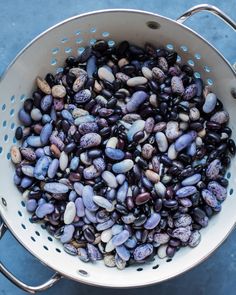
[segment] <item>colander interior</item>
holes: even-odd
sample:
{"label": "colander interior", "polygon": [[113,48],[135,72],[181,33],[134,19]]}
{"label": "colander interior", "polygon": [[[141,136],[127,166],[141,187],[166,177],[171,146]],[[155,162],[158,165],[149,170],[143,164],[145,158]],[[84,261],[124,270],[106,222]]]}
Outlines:
{"label": "colander interior", "polygon": [[11,163],[9,150],[11,145],[17,143],[14,134],[18,123],[17,114],[24,100],[31,95],[34,85],[35,77],[39,75],[44,76],[49,72],[55,73],[61,71],[63,63],[67,56],[80,54],[85,47],[99,39],[108,40],[109,46],[113,46],[123,40],[142,46],[147,42],[157,47],[165,47],[171,50],[175,50],[179,53],[178,61],[189,64],[193,67],[195,77],[201,77],[211,88],[223,102],[231,117],[230,122],[234,140],[236,136],[236,118],[235,114],[236,101],[231,94],[231,90],[236,84],[235,74],[226,62],[217,52],[198,36],[188,29],[168,19],[153,14],[128,10],[109,10],[75,17],[53,28],[40,36],[23,51],[13,63],[2,79],[0,85],[0,183],[0,207],[2,216],[14,234],[20,242],[44,263],[72,279],[91,284],[115,287],[141,286],[161,281],[184,272],[204,259],[223,241],[235,224],[235,216],[236,200],[234,190],[236,179],[235,174],[236,164],[234,159],[226,176],[229,181],[228,198],[224,203],[222,212],[211,219],[209,226],[202,231],[202,240],[198,247],[191,249],[187,247],[179,251],[173,259],[160,259],[156,256],[151,262],[144,265],[129,267],[122,271],[105,267],[102,262],[94,263],[83,263],[76,257],[66,254],[58,241],[47,233],[43,224],[34,224],[29,221],[30,216],[25,209],[25,200],[13,184],[13,172],[14,168]]}

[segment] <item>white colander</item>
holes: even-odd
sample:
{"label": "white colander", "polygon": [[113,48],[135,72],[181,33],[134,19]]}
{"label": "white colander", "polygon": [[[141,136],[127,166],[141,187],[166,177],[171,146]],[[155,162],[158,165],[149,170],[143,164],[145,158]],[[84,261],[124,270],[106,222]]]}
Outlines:
{"label": "white colander", "polygon": [[218,51],[199,35],[182,24],[188,17],[197,12],[205,10],[217,15],[227,22],[236,31],[236,23],[215,7],[207,5],[201,5],[192,8],[176,21],[155,14],[142,11],[118,9],[93,12],[71,18],[51,28],[32,41],[14,60],[2,78],[0,84],[0,167],[1,171],[0,184],[0,212],[3,220],[0,230],[0,237],[6,228],[10,230],[22,245],[41,261],[56,271],[55,275],[45,283],[39,286],[28,286],[17,279],[0,263],[0,270],[5,276],[22,289],[32,293],[44,290],[50,287],[62,277],[66,277],[87,284],[110,287],[126,287],[143,286],[163,281],[185,272],[205,259],[224,241],[236,223],[236,196],[233,190],[236,183],[236,159],[232,161],[231,166],[226,176],[229,181],[228,197],[223,206],[223,211],[212,219],[208,227],[202,230],[202,240],[198,247],[191,249],[187,247],[177,252],[173,260],[169,259],[162,260],[157,257],[151,262],[137,267],[129,267],[121,271],[114,268],[106,268],[102,261],[95,263],[82,263],[78,258],[65,253],[60,242],[50,236],[42,225],[30,223],[30,217],[25,208],[25,204],[21,194],[12,183],[14,166],[11,164],[9,150],[11,145],[17,143],[14,137],[15,129],[18,124],[17,113],[25,98],[29,97],[33,90],[36,75],[44,76],[47,72],[59,72],[67,55],[78,55],[87,45],[92,44],[98,39],[107,39],[110,47],[123,40],[127,40],[131,43],[142,46],[147,42],[157,47],[165,46],[170,50],[175,50],[179,52],[179,61],[190,64],[194,69],[196,77],[201,77],[212,89],[223,102],[230,115],[230,125],[234,139],[236,139],[236,118],[235,114],[236,106],[236,73],[230,65]]}

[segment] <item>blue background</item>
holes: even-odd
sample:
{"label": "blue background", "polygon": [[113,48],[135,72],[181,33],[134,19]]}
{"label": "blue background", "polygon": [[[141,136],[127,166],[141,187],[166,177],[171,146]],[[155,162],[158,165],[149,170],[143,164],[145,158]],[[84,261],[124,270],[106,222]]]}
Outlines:
{"label": "blue background", "polygon": [[[175,19],[184,11],[194,5],[202,3],[200,1],[174,0],[136,0],[132,1],[126,0],[113,1],[109,0],[92,1],[66,0],[10,0],[6,1],[0,0],[0,75],[9,63],[24,46],[41,32],[60,21],[77,14],[99,9],[112,8],[132,8],[150,11]],[[41,294],[81,294],[101,294],[105,295],[110,294],[139,295],[147,292],[149,295],[156,294],[160,295],[164,294],[185,295],[183,294],[200,295],[204,294],[211,295],[236,295],[236,232],[234,231],[223,245],[206,261],[196,268],[174,279],[160,284],[145,288],[122,290],[115,290],[99,288],[82,285],[72,281],[64,279],[51,289]],[[0,259],[21,279],[30,284],[43,283],[53,272],[46,268],[20,246],[8,232],[0,243]],[[188,25],[200,33],[220,50],[231,63],[236,62],[236,51],[235,32],[215,17],[206,13],[202,13],[193,17],[192,21],[188,21]],[[229,15],[235,18],[236,4],[235,0],[219,1],[209,1],[207,3],[216,5]],[[0,275],[0,294],[15,295],[25,294]]]}

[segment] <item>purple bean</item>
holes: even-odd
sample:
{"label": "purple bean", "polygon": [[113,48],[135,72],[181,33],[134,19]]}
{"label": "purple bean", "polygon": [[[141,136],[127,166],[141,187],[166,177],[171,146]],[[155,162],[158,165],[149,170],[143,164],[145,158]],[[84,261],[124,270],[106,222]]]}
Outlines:
{"label": "purple bean", "polygon": [[141,245],[136,248],[133,254],[134,255],[134,259],[137,261],[141,261],[148,257],[149,256],[153,253],[153,246],[150,244],[143,244],[145,245]]}
{"label": "purple bean", "polygon": [[18,114],[18,117],[22,124],[27,127],[27,126],[31,126],[32,122],[32,120],[29,114],[22,108],[22,110],[21,108]]}
{"label": "purple bean", "polygon": [[40,158],[39,158],[36,164],[34,171],[34,176],[35,178],[40,180],[44,180],[48,170],[51,160],[48,156],[44,156]]}
{"label": "purple bean", "polygon": [[108,147],[105,150],[105,152],[106,156],[113,160],[121,160],[123,159],[125,155],[123,151],[122,150]]}
{"label": "purple bean", "polygon": [[176,197],[179,198],[184,198],[192,195],[197,192],[197,191],[196,187],[192,186],[186,186],[184,187],[183,187],[176,191]]}
{"label": "purple bean", "polygon": [[27,200],[26,204],[26,208],[28,212],[32,212],[31,213],[35,211],[37,207],[37,201],[34,199],[30,199],[28,200]]}
{"label": "purple bean", "polygon": [[96,216],[95,212],[89,211],[86,207],[85,209],[85,215],[86,217],[91,223],[96,224],[97,222]]}
{"label": "purple bean", "polygon": [[86,89],[82,90],[81,90],[75,94],[74,99],[76,103],[80,104],[84,104],[88,102],[91,98],[91,94],[90,90]]}
{"label": "purple bean", "polygon": [[47,95],[43,97],[41,101],[41,107],[42,111],[47,112],[49,111],[52,105],[53,101],[53,99],[51,95]]}
{"label": "purple bean", "polygon": [[195,139],[197,135],[195,131],[193,131],[188,133],[187,133],[179,137],[175,142],[175,148],[177,152],[181,151],[182,150],[191,144],[194,139]]}
{"label": "purple bean", "polygon": [[20,178],[15,172],[14,177],[14,184],[16,185],[20,185],[22,178],[21,180],[21,176]]}
{"label": "purple bean", "polygon": [[87,148],[94,147],[100,145],[101,141],[101,136],[99,134],[95,133],[90,133],[83,135],[80,140],[80,146],[83,148]]}
{"label": "purple bean", "polygon": [[78,129],[81,134],[84,135],[88,133],[97,133],[99,130],[98,126],[96,122],[86,122],[88,123],[84,123],[80,124]]}
{"label": "purple bean", "polygon": [[78,217],[82,217],[85,216],[85,211],[84,204],[82,198],[81,199],[80,197],[76,199],[75,202],[76,209],[77,215]]}
{"label": "purple bean", "polygon": [[203,190],[202,191],[202,197],[207,204],[209,206],[215,208],[218,204],[217,200],[213,193],[210,191],[206,189],[205,189]]}
{"label": "purple bean", "polygon": [[20,186],[23,188],[27,188],[31,186],[33,182],[33,179],[28,177],[23,177],[21,181]]}
{"label": "purple bean", "polygon": [[126,105],[126,107],[127,111],[131,113],[137,110],[141,104],[142,104],[147,100],[148,96],[148,94],[146,92],[142,91],[136,91],[138,92],[134,92],[130,100]]}
{"label": "purple bean", "polygon": [[37,210],[36,208],[36,213],[37,217],[42,218],[43,218],[47,215],[52,213],[54,210],[55,209],[53,204],[48,203],[44,203],[44,204],[38,206]]}
{"label": "purple bean", "polygon": [[201,174],[197,173],[198,174],[195,174],[191,176],[186,178],[181,182],[182,186],[191,186],[197,184],[201,179]]}
{"label": "purple bean", "polygon": [[74,121],[72,114],[67,110],[62,110],[61,115],[64,119],[71,123],[75,122]]}
{"label": "purple bean", "polygon": [[130,259],[130,254],[129,250],[127,250],[125,246],[121,245],[116,247],[116,251],[119,256],[122,260],[127,261]]}
{"label": "purple bean", "polygon": [[227,192],[226,188],[221,185],[217,182],[216,181],[212,181],[208,183],[208,187],[207,187],[209,191],[211,191],[215,196],[217,200],[221,202],[225,200],[227,196]]}
{"label": "purple bean", "polygon": [[123,203],[125,200],[127,196],[128,190],[128,183],[126,180],[120,187],[117,192],[117,193],[116,197],[118,202]]}
{"label": "purple bean", "polygon": [[189,240],[191,233],[191,231],[189,227],[180,227],[175,229],[174,229],[172,233],[172,235],[173,237],[178,239],[182,241],[183,242],[187,242]]}
{"label": "purple bean", "polygon": [[92,186],[88,185],[87,185],[83,187],[82,197],[84,205],[89,211],[93,211],[93,212],[97,210],[98,208],[98,206],[93,202],[93,198],[94,194]]}
{"label": "purple bean", "polygon": [[67,185],[57,182],[49,182],[51,183],[46,183],[44,186],[44,190],[50,193],[55,194],[62,194],[67,193],[69,189]]}
{"label": "purple bean", "polygon": [[96,228],[98,232],[99,231],[103,231],[107,229],[112,227],[114,225],[114,221],[110,219],[108,219],[108,220],[102,223],[97,224]]}
{"label": "purple bean", "polygon": [[84,262],[88,262],[89,261],[88,252],[87,253],[86,249],[82,248],[78,248],[77,250],[79,259]]}
{"label": "purple bean", "polygon": [[68,201],[72,201],[75,202],[75,201],[77,197],[77,196],[76,192],[72,190],[73,191],[70,191],[68,199],[70,200]]}
{"label": "purple bean", "polygon": [[55,176],[59,167],[59,160],[57,159],[53,159],[50,164],[48,168],[48,169],[47,173],[49,178],[53,179]]}
{"label": "purple bean", "polygon": [[115,247],[119,246],[123,244],[128,240],[129,236],[129,232],[126,230],[121,231],[119,234],[115,235],[112,239],[112,242]]}
{"label": "purple bean", "polygon": [[60,240],[63,244],[65,243],[69,243],[72,239],[75,229],[75,227],[74,226],[70,224],[71,225],[65,225],[64,228],[63,233],[60,238]]}
{"label": "purple bean", "polygon": [[161,219],[161,217],[159,213],[152,213],[150,217],[147,220],[144,225],[144,228],[150,230],[155,228],[159,223]]}
{"label": "purple bean", "polygon": [[220,171],[222,167],[221,163],[219,159],[216,159],[212,161],[207,167],[206,172],[206,176],[210,179],[214,180],[218,178]]}
{"label": "purple bean", "polygon": [[196,96],[197,91],[197,87],[196,84],[192,84],[188,86],[187,86],[184,91],[183,98],[183,99],[188,100],[189,100]]}
{"label": "purple bean", "polygon": [[89,243],[87,245],[88,255],[91,260],[91,261],[95,261],[100,260],[102,259],[102,255],[98,249],[93,245]]}
{"label": "purple bean", "polygon": [[29,136],[26,141],[29,146],[34,147],[40,147],[42,146],[42,142],[41,141],[40,136],[36,136],[32,135],[33,136]]}
{"label": "purple bean", "polygon": [[185,227],[191,225],[192,221],[192,219],[190,215],[186,214],[183,214],[181,215],[177,218],[174,220],[174,226],[177,227]]}

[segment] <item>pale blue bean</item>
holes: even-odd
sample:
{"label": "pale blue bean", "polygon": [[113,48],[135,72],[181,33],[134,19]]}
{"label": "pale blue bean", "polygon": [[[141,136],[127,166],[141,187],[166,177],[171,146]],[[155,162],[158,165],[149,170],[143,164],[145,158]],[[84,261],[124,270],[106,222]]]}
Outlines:
{"label": "pale blue bean", "polygon": [[59,160],[57,159],[53,159],[50,164],[47,172],[49,178],[52,178],[50,179],[54,178],[57,172],[59,165]]}
{"label": "pale blue bean", "polygon": [[37,207],[39,208],[36,209],[36,213],[35,211],[37,217],[39,218],[43,218],[47,215],[52,213],[54,210],[55,209],[53,204],[47,203],[45,203],[43,204]]}
{"label": "pale blue bean", "polygon": [[52,124],[48,123],[46,124],[45,124],[41,131],[40,136],[41,143],[44,145],[48,144],[50,136],[51,136],[53,129]]}
{"label": "pale blue bean", "polygon": [[128,183],[126,180],[120,187],[117,192],[117,201],[121,203],[123,203],[125,200],[127,196],[128,190]]}
{"label": "pale blue bean", "polygon": [[44,180],[48,170],[51,160],[49,157],[45,156],[44,156],[40,158],[39,158],[36,164],[34,171],[34,177],[39,180]]}
{"label": "pale blue bean", "polygon": [[127,261],[130,259],[130,253],[128,249],[126,249],[126,247],[122,245],[116,247],[116,251],[119,256],[122,260]]}
{"label": "pale blue bean", "polygon": [[64,228],[62,236],[61,234],[60,240],[63,244],[66,243],[70,242],[73,236],[75,229],[75,227],[74,226],[70,224],[71,225],[65,225]]}
{"label": "pale blue bean", "polygon": [[85,210],[83,201],[81,197],[80,197],[76,199],[75,202],[76,210],[78,218],[79,217],[84,217],[85,215]]}
{"label": "pale blue bean", "polygon": [[201,179],[201,174],[197,174],[199,173],[195,174],[191,176],[186,178],[181,182],[182,186],[191,186],[198,183]]}

